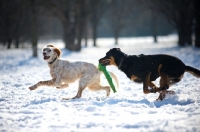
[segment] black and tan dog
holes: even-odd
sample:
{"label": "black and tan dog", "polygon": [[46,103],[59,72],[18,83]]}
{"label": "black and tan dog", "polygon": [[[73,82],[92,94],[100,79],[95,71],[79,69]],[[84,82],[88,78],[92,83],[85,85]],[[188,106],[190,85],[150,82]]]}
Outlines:
{"label": "black and tan dog", "polygon": [[[118,48],[114,48],[109,50],[106,54],[106,56],[100,59],[99,62],[100,63],[105,66],[110,65],[114,65],[118,67],[118,69],[125,73],[129,79],[135,81],[133,82],[143,83],[143,92],[146,94],[159,92],[160,94],[157,100],[162,100],[165,98],[165,94],[174,94],[174,91],[171,91],[167,90],[171,85],[176,83],[180,81],[182,79],[184,72],[188,72],[192,74],[197,77],[200,77],[200,70],[194,68],[189,66],[186,66],[181,60],[176,57],[168,55],[161,54],[157,55],[128,55],[124,53]],[[156,85],[151,81],[155,81],[159,76],[160,78],[160,87],[156,87]],[[152,89],[148,89],[149,86]]]}

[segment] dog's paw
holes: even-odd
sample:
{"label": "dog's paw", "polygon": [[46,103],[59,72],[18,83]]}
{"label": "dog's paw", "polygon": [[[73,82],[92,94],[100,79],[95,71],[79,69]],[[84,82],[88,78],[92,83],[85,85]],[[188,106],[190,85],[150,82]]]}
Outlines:
{"label": "dog's paw", "polygon": [[159,87],[156,86],[152,87],[152,89],[159,89],[157,88]]}
{"label": "dog's paw", "polygon": [[163,86],[165,87],[161,87],[160,90],[165,90],[169,89],[169,86]]}
{"label": "dog's paw", "polygon": [[56,86],[57,89],[63,89],[68,87],[70,85],[66,84],[63,84],[59,86]]}
{"label": "dog's paw", "polygon": [[158,91],[155,89],[150,89],[150,91],[149,89],[150,93],[156,93]]}
{"label": "dog's paw", "polygon": [[35,90],[37,88],[32,86],[28,88],[31,90]]}
{"label": "dog's paw", "polygon": [[155,100],[157,101],[161,101],[165,98],[165,94],[161,93],[160,93],[159,97]]}
{"label": "dog's paw", "polygon": [[166,94],[173,95],[175,94],[175,92],[171,90],[170,90],[166,92]]}
{"label": "dog's paw", "polygon": [[62,100],[71,100],[73,98],[62,98]]}

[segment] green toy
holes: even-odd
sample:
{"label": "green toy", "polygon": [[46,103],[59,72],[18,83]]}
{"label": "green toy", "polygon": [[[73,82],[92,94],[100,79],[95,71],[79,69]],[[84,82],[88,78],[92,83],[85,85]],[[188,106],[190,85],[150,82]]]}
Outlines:
{"label": "green toy", "polygon": [[108,82],[114,93],[117,92],[114,85],[112,81],[112,79],[109,74],[107,70],[105,69],[107,68],[99,63],[98,68],[101,72],[102,70]]}

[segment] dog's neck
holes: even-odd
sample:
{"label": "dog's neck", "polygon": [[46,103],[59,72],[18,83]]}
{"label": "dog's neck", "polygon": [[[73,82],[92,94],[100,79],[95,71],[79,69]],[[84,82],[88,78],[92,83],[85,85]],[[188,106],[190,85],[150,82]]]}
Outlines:
{"label": "dog's neck", "polygon": [[127,57],[123,56],[122,57],[120,60],[118,67],[118,69],[120,69],[122,65],[124,60],[125,60],[125,58]]}
{"label": "dog's neck", "polygon": [[120,71],[121,69],[121,67],[124,61],[127,57],[127,55],[123,53],[124,54],[121,54],[120,60],[119,58],[116,64],[119,65],[117,66]]}
{"label": "dog's neck", "polygon": [[52,60],[54,61],[48,62],[48,64],[52,64],[56,61],[57,57],[57,56]]}

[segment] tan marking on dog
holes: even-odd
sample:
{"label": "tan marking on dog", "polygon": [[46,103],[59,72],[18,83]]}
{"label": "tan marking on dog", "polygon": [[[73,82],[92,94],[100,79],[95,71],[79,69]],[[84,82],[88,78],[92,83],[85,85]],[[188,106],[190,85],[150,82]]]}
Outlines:
{"label": "tan marking on dog", "polygon": [[149,86],[150,87],[154,89],[158,87],[152,82],[150,80],[148,84]]}
{"label": "tan marking on dog", "polygon": [[161,63],[158,67],[158,72],[160,76],[160,71],[162,67],[162,65]]}
{"label": "tan marking on dog", "polygon": [[110,65],[114,65],[117,66],[115,62],[114,56],[113,58],[111,55],[110,60]]}
{"label": "tan marking on dog", "polygon": [[137,76],[133,75],[131,77],[132,82],[133,81],[138,78]]}

